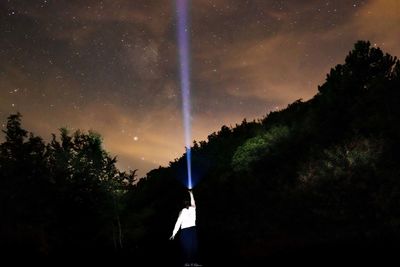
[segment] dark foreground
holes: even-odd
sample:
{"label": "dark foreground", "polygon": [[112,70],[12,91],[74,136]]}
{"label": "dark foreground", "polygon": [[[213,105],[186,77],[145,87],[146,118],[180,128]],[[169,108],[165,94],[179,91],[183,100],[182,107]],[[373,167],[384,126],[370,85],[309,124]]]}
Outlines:
{"label": "dark foreground", "polygon": [[[272,264],[314,264],[324,266],[334,264],[359,263],[377,263],[382,264],[388,262],[397,263],[400,249],[400,240],[393,238],[387,238],[379,240],[368,240],[360,238],[356,240],[345,240],[333,242],[321,242],[317,244],[302,245],[298,243],[283,246],[278,244],[274,247],[269,244],[265,245],[261,243],[256,247],[249,247],[243,246],[239,252],[228,246],[208,249],[203,247],[200,260],[197,266],[268,266]],[[138,250],[124,249],[117,252],[100,250],[82,251],[67,250],[49,255],[40,255],[21,250],[20,251],[3,249],[2,259],[15,265],[19,263],[25,263],[30,265],[38,263],[42,265],[57,266],[71,266],[107,264],[113,266],[183,266],[179,256],[179,246],[171,241],[169,246],[162,249],[154,245],[154,250],[148,249],[142,251]]]}

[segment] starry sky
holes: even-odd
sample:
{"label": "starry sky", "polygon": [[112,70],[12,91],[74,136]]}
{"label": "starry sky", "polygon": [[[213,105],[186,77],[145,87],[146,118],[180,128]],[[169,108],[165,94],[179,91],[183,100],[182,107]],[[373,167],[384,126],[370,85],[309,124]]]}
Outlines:
{"label": "starry sky", "polygon": [[[138,176],[144,176],[150,169],[166,165],[184,153],[184,145],[177,50],[175,5],[173,0],[42,0],[0,0],[0,124],[4,129],[7,116],[18,111],[23,114],[23,127],[47,140],[61,128],[93,130],[102,134],[105,149],[118,159],[118,167],[124,170],[139,169]],[[368,40],[390,54],[400,56],[400,0],[301,0],[192,0],[190,9],[192,126],[192,138],[198,141],[206,139],[209,134],[220,129],[222,125],[233,126],[245,119],[250,120],[262,118],[271,111],[283,108],[297,99],[307,100],[316,94],[318,85],[322,83],[331,67],[342,62],[357,40]]]}

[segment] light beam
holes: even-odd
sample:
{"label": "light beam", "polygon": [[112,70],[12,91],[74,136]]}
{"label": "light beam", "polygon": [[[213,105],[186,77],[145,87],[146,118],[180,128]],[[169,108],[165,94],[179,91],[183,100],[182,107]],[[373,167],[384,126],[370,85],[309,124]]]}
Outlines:
{"label": "light beam", "polygon": [[191,114],[190,91],[190,72],[189,39],[189,35],[190,31],[188,17],[188,4],[189,0],[176,0],[177,28],[178,49],[179,53],[180,73],[180,81],[182,100],[182,111],[186,152],[187,166],[187,185],[190,190],[192,187],[191,162]]}

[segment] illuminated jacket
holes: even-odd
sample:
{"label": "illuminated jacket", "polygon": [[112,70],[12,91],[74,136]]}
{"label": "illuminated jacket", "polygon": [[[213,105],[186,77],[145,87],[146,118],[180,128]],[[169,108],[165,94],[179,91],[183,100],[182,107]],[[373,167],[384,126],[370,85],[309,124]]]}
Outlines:
{"label": "illuminated jacket", "polygon": [[190,199],[191,204],[192,205],[187,208],[182,209],[179,215],[174,228],[173,232],[173,236],[175,236],[179,229],[183,228],[182,229],[191,227],[196,226],[196,208],[194,198],[192,193],[190,190]]}

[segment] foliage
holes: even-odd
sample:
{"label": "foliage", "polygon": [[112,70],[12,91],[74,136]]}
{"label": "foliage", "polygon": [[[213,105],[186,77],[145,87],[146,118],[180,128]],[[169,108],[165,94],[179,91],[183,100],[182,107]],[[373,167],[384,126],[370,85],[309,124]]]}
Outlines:
{"label": "foliage", "polygon": [[237,171],[248,170],[252,167],[252,163],[256,162],[260,159],[268,156],[281,142],[285,142],[289,137],[289,131],[288,127],[282,126],[278,127],[274,127],[269,130],[265,133],[249,139],[241,146],[238,148],[233,156],[232,165],[233,169]]}
{"label": "foliage", "polygon": [[[395,207],[400,204],[398,190],[400,186],[399,172],[395,158],[400,147],[399,108],[400,63],[396,58],[382,52],[379,48],[371,47],[370,42],[358,41],[343,63],[332,69],[314,97],[307,101],[297,100],[285,109],[269,113],[262,120],[249,123],[245,122],[232,128],[224,126],[219,132],[211,134],[206,141],[195,142],[192,149],[194,175],[201,174],[198,184],[194,189],[198,208],[198,227],[205,250],[204,259],[238,254],[243,259],[286,250],[296,243],[306,245],[344,242],[361,238],[377,240],[390,236],[395,237],[400,235],[397,228],[400,221],[400,214]],[[180,178],[185,172],[186,154],[166,168],[155,170],[130,193],[132,203],[137,203],[135,214],[145,213],[148,208],[156,206],[155,213],[148,217],[145,224],[135,224],[137,228],[149,231],[140,238],[152,237],[151,232],[158,231],[157,221],[167,223],[165,238],[172,229],[175,217],[179,210],[178,200],[183,198],[184,187],[179,187]],[[176,192],[164,197],[152,193],[156,188]],[[152,236],[153,243],[162,242],[162,237]],[[164,209],[173,212],[171,216],[160,211]]]}
{"label": "foliage", "polygon": [[90,250],[97,246],[112,247],[114,242],[115,222],[117,218],[115,201],[118,196],[117,192],[122,189],[128,190],[134,178],[134,173],[129,174],[118,172],[115,166],[116,159],[109,156],[102,148],[100,135],[94,132],[84,133],[77,131],[71,135],[67,129],[60,129],[60,142],[54,134],[50,143],[46,145],[41,138],[29,133],[21,127],[21,114],[15,114],[9,116],[5,132],[7,140],[0,145],[0,196],[2,205],[1,214],[2,222],[1,247],[8,250],[17,249],[32,253],[49,254],[65,250],[69,251]]}
{"label": "foliage", "polygon": [[[223,126],[220,131],[210,134],[206,141],[194,142],[192,149],[192,166],[198,215],[197,224],[203,259],[246,260],[302,249],[315,256],[308,247],[338,251],[345,244],[360,240],[366,244],[382,241],[385,246],[389,237],[398,243],[400,239],[400,174],[397,158],[400,145],[400,61],[363,41],[358,41],[343,63],[332,69],[314,97],[307,101],[298,100],[279,111],[271,112],[263,119],[250,122],[245,121],[234,127]],[[2,226],[0,236],[3,247],[17,249],[23,244],[30,249],[34,248],[40,253],[51,253],[73,246],[78,251],[102,248],[125,252],[137,260],[161,260],[163,264],[169,263],[165,257],[153,257],[154,254],[176,258],[178,248],[168,240],[183,201],[188,196],[183,182],[186,171],[186,154],[171,162],[169,166],[152,170],[135,184],[135,172],[120,172],[115,168],[116,158],[111,157],[102,149],[100,136],[94,132],[69,134],[66,129],[61,129],[59,142],[55,136],[49,144],[21,128],[20,115],[16,114],[8,118],[5,142],[0,145],[0,193]]]}

